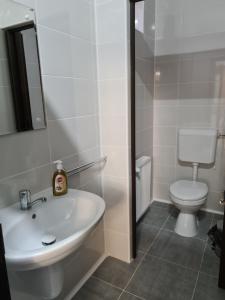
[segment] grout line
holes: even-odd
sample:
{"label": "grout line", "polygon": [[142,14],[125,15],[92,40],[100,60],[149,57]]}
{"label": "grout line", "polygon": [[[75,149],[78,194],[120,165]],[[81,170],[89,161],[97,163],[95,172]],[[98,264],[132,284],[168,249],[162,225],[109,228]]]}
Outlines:
{"label": "grout line", "polygon": [[[203,263],[203,261],[205,254],[208,243],[209,238],[208,236],[205,242],[205,245],[203,253],[201,260],[201,261],[198,273],[195,284],[193,291],[193,293],[191,299],[192,300],[194,299],[194,297],[196,290],[198,281],[200,274],[201,273],[203,273],[199,270],[201,270],[201,267]],[[210,229],[213,223],[214,217],[214,216],[213,214],[212,217],[210,224]]]}
{"label": "grout line", "polygon": [[[199,240],[204,242],[208,239],[205,239],[197,237],[187,237],[190,239]],[[164,228],[162,229],[169,232],[173,232],[175,231],[170,229]]]}
{"label": "grout line", "polygon": [[139,268],[147,255],[155,241],[157,239],[161,232],[165,223],[166,223],[169,218],[170,214],[163,223],[161,227],[160,227],[158,232],[154,238],[149,246],[144,253],[143,257],[141,258],[139,263],[134,271],[132,275],[128,281],[122,292],[119,297],[118,300],[120,299],[123,293],[123,292],[127,292],[126,290],[131,281]]}
{"label": "grout line", "polygon": [[[162,227],[159,227],[145,223],[143,223],[151,226],[159,230],[149,246],[145,251],[139,250],[138,249],[138,253],[142,253],[143,255],[130,278],[124,288],[122,290],[121,288],[111,284],[95,276],[91,276],[111,286],[120,290],[122,291],[117,299],[117,300],[121,299],[122,295],[126,293],[134,296],[141,300],[146,300],[146,299],[139,296],[126,290],[133,278],[136,273],[142,264],[145,258],[149,256],[168,263],[175,265],[180,267],[197,273],[197,276],[191,300],[193,300],[193,299],[197,285],[198,280],[199,276],[202,272],[204,274],[206,273],[200,271],[203,261],[207,245],[209,238],[205,240],[199,239],[200,238],[196,238],[194,239],[200,240],[204,242],[204,248],[199,268],[199,271],[196,270],[171,261],[151,254],[149,252],[153,245],[156,240],[159,236],[162,231],[167,229],[163,228],[170,217],[170,213],[161,226]],[[215,218],[216,217],[212,214],[210,225],[210,227],[211,227]],[[217,277],[209,275],[214,278],[218,278]],[[171,232],[173,232],[170,230],[166,230]]]}
{"label": "grout line", "polygon": [[110,286],[119,290],[123,291],[123,289],[108,282],[94,275],[91,276],[91,277],[98,280],[99,281]]}
{"label": "grout line", "polygon": [[26,175],[27,173],[35,171],[36,169],[40,169],[44,167],[51,166],[52,164],[50,160],[49,162],[48,162],[44,164],[38,165],[40,166],[35,166],[26,170],[16,173],[12,175],[10,175],[1,179],[0,178],[0,183],[4,183],[3,182],[14,178],[15,177],[23,175]]}
{"label": "grout line", "polygon": [[92,39],[92,34],[90,34],[90,40],[89,38],[85,38],[77,36],[72,33],[70,33],[63,31],[62,30],[51,27],[48,26],[43,24],[38,21],[37,24],[38,27],[44,29],[48,31],[52,31],[58,34],[63,35],[71,39],[75,39],[79,40],[83,42],[85,42],[93,46],[95,46],[95,44]]}
{"label": "grout line", "polygon": [[[202,274],[207,276],[218,280],[218,276],[212,275],[207,273],[203,271],[199,271],[199,274]],[[219,274],[219,269],[218,272]]]}
{"label": "grout line", "polygon": [[137,295],[127,291],[123,291],[119,297],[119,298],[116,299],[118,300],[122,298],[120,297],[124,294],[128,294],[137,298],[138,299],[143,300],[147,300],[145,298],[138,296]]}
{"label": "grout line", "polygon": [[188,267],[177,263],[166,259],[155,255],[149,254],[146,255],[156,259],[160,260],[164,262],[169,263],[176,266],[183,268],[187,270],[192,271],[197,273],[199,271],[195,269],[193,269]]}

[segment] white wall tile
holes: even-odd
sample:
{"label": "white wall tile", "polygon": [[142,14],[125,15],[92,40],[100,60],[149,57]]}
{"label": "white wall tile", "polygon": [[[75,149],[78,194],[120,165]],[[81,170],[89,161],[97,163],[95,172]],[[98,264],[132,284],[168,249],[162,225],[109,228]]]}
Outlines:
{"label": "white wall tile", "polygon": [[102,149],[102,153],[107,156],[108,160],[105,166],[104,171],[104,175],[110,176],[118,178],[128,178],[129,174],[128,172],[129,168],[128,151],[127,147],[123,147],[119,146],[118,147],[108,146],[103,146]]}
{"label": "white wall tile", "polygon": [[73,92],[73,78],[67,78],[48,76],[43,76],[43,88],[45,100],[47,108],[47,116],[49,120],[53,120],[65,118],[69,118],[74,117],[76,113],[75,109],[76,105]]}
{"label": "white wall tile", "polygon": [[108,255],[109,255],[117,258],[128,263],[130,263],[131,259],[130,260],[131,255],[130,250],[130,237],[125,234],[122,234],[118,232],[109,229],[105,229],[105,233],[106,251]]}
{"label": "white wall tile", "polygon": [[21,172],[49,163],[50,159],[49,152],[47,130],[38,130],[29,132],[21,133],[5,136],[1,136],[0,141],[0,162],[2,170],[0,178],[8,177]]}
{"label": "white wall tile", "polygon": [[39,42],[40,58],[42,74],[46,75],[50,75],[65,76],[70,77],[73,75],[72,68],[73,57],[72,56],[72,49],[71,40],[70,36],[52,30],[41,26],[38,26],[38,38]]}
{"label": "white wall tile", "polygon": [[[51,180],[52,172],[51,165],[46,165],[41,167],[35,168],[23,173],[7,178],[0,181],[0,188],[1,192],[0,199],[0,208],[8,206],[13,203],[18,202],[18,197],[19,191],[23,189],[27,189],[31,190],[32,194],[34,194],[49,187],[51,184]],[[19,207],[19,202],[18,205]]]}
{"label": "white wall tile", "polygon": [[154,109],[154,124],[157,126],[176,126],[177,122],[177,107],[175,106],[155,106]]}
{"label": "white wall tile", "polygon": [[112,115],[116,116],[122,115],[124,116],[126,112],[126,104],[123,100],[126,95],[126,81],[121,79],[122,80],[118,79],[119,80],[107,80],[99,81],[99,101],[101,110],[104,114],[105,115]]}
{"label": "white wall tile", "polygon": [[155,161],[153,168],[154,175],[154,179],[157,183],[158,182],[166,184],[170,184],[174,182],[176,178],[176,171],[175,166],[171,166],[159,164],[161,163],[157,161]]}
{"label": "white wall tile", "polygon": [[97,23],[97,44],[111,43],[116,42],[124,41],[126,32],[125,31],[125,18],[124,18],[126,6],[124,0],[112,0],[105,2],[97,3],[96,7]]}
{"label": "white wall tile", "polygon": [[99,80],[112,79],[117,79],[124,78],[126,74],[125,72],[126,70],[126,59],[125,44],[121,42],[119,43],[112,43],[100,45],[98,47],[98,62]]}
{"label": "white wall tile", "polygon": [[176,127],[156,127],[155,125],[154,132],[154,137],[153,144],[156,146],[175,146],[176,144],[177,136],[177,132]]}
{"label": "white wall tile", "polygon": [[157,164],[157,162],[163,165],[170,165],[174,166],[175,165],[177,161],[176,156],[176,146],[154,146],[154,160]]}
{"label": "white wall tile", "polygon": [[122,233],[129,233],[129,213],[128,206],[129,202],[128,185],[127,179],[115,178],[117,177],[104,176],[103,180],[104,192],[104,197],[106,204],[106,211],[104,221],[107,228]]}
{"label": "white wall tile", "polygon": [[[49,164],[51,160],[61,157],[65,163],[67,170],[82,163],[97,159],[100,155],[99,146],[99,126],[97,116],[98,112],[96,54],[94,34],[95,25],[94,14],[94,1],[67,1],[66,5],[60,1],[36,1],[37,25],[41,65],[41,70],[43,75],[43,85],[48,121],[47,130],[36,131],[1,137],[0,141],[2,154],[2,160],[1,164],[4,171],[2,177],[13,176],[13,184],[19,188],[20,184],[25,188],[26,179],[30,172],[34,172],[36,183],[27,181],[27,187],[31,186],[34,191],[40,191],[43,187],[42,180],[47,178],[35,169],[43,165]],[[82,186],[90,189],[90,182],[86,184],[85,180],[89,180],[87,176],[82,178]],[[4,202],[4,206],[15,201],[9,192],[9,196]],[[21,0],[20,3],[34,6],[34,0]],[[91,187],[101,190],[101,184],[98,179]],[[50,171],[47,176],[51,180],[47,181],[47,186],[52,184]],[[1,77],[0,82],[7,83],[9,79]],[[7,153],[7,160],[3,153]],[[98,170],[98,177],[102,171]],[[14,176],[20,172],[24,174]],[[83,77],[79,79],[75,77]]]}
{"label": "white wall tile", "polygon": [[98,98],[97,83],[95,80],[83,79],[74,79],[73,82],[73,97],[75,104],[75,110],[76,116],[78,116],[93,115],[98,113]]}
{"label": "white wall tile", "polygon": [[101,135],[102,133],[101,140],[102,146],[119,146],[126,145],[125,139],[127,138],[127,133],[126,120],[124,117],[116,116],[101,116],[100,119],[101,124],[105,124],[101,127]]}
{"label": "white wall tile", "polygon": [[92,39],[92,29],[94,22],[92,15],[92,8],[88,1],[78,0],[75,1],[71,0],[67,0],[66,4],[59,0],[38,0],[37,4],[38,22],[41,24],[53,29],[58,30],[77,37],[91,41]]}
{"label": "white wall tile", "polygon": [[71,50],[73,54],[72,56],[72,60],[73,76],[77,78],[93,79],[96,78],[95,67],[94,60],[95,62],[95,56],[94,47],[90,42],[80,39],[76,38],[72,38],[71,41]]}
{"label": "white wall tile", "polygon": [[15,0],[17,1],[14,0],[14,1],[22,4],[31,8],[35,8],[35,0]]}

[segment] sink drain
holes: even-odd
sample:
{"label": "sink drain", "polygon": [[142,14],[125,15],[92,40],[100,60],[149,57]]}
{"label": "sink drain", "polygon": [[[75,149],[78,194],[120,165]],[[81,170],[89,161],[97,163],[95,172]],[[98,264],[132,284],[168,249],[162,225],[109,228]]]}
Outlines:
{"label": "sink drain", "polygon": [[45,246],[51,245],[55,243],[56,241],[56,237],[53,235],[45,235],[42,239],[42,244]]}

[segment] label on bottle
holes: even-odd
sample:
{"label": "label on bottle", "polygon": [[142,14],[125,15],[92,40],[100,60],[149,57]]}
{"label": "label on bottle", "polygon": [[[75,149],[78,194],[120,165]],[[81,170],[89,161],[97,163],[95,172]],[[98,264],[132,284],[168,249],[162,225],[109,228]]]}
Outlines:
{"label": "label on bottle", "polygon": [[64,176],[62,175],[57,175],[55,178],[55,189],[57,193],[59,193],[63,192],[66,188],[66,181]]}

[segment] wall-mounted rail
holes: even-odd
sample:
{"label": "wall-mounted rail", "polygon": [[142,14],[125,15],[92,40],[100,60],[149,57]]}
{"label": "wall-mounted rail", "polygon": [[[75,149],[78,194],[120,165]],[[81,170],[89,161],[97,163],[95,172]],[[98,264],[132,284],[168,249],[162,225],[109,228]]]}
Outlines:
{"label": "wall-mounted rail", "polygon": [[218,133],[218,138],[225,138],[225,133],[219,132]]}
{"label": "wall-mounted rail", "polygon": [[78,174],[98,164],[102,163],[106,163],[107,161],[107,156],[101,158],[100,159],[93,162],[92,162],[85,164],[82,165],[76,168],[72,169],[68,171],[66,171],[68,177],[69,176],[70,176]]}

